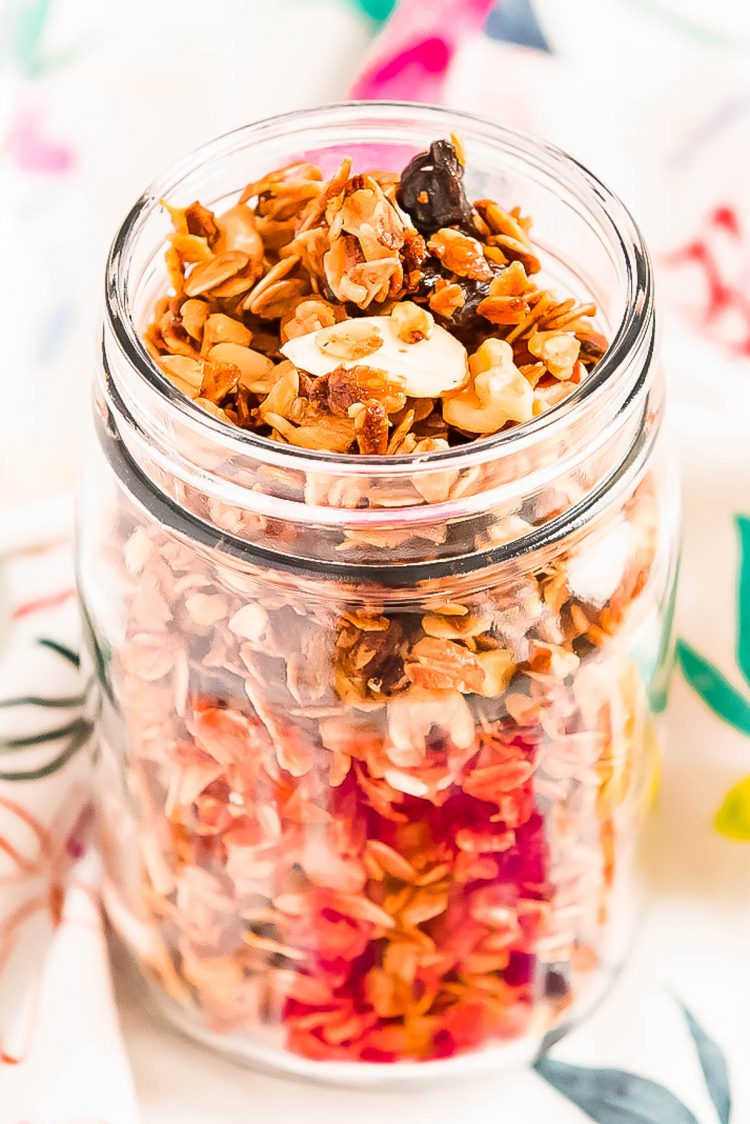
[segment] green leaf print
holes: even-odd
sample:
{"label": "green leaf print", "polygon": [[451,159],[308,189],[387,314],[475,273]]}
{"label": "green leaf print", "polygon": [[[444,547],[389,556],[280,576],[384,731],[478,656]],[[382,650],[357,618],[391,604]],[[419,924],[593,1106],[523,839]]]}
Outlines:
{"label": "green leaf print", "polygon": [[[743,734],[750,737],[750,697],[733,686],[713,664],[684,641],[678,641],[677,655],[683,674],[690,685],[716,715]],[[738,538],[737,619],[736,661],[739,672],[750,688],[750,518],[744,515],[736,515],[735,522]],[[740,841],[750,841],[750,776],[736,784],[728,793],[714,820],[716,831],[730,839]]]}
{"label": "green leaf print", "polygon": [[[378,26],[375,30],[389,19],[396,7],[398,0],[344,0],[345,5],[350,7],[361,13],[373,23]],[[298,0],[303,4],[305,0]]]}
{"label": "green leaf print", "polygon": [[679,570],[677,572],[665,611],[662,635],[652,672],[647,676],[649,705],[655,715],[663,714],[667,708],[675,654],[672,648],[674,634],[673,629],[677,595]]}
{"label": "green leaf print", "polygon": [[[30,694],[0,700],[0,709],[4,710],[19,707],[37,708],[43,713],[50,710],[71,710],[77,712],[68,720],[51,727],[48,721],[37,732],[0,737],[0,781],[16,782],[35,781],[54,773],[90,742],[94,726],[93,720],[81,713],[93,684],[90,679],[76,694],[54,696]],[[41,637],[36,642],[76,669],[80,669],[80,655],[66,645],[47,637]],[[41,762],[34,751],[44,747],[49,747]],[[26,752],[30,750],[35,761],[30,763]],[[9,764],[15,765],[20,756],[20,764],[10,769]]]}
{"label": "green leaf print", "polygon": [[710,1037],[692,1013],[681,1001],[677,999],[687,1023],[689,1031],[695,1045],[706,1088],[716,1111],[720,1124],[729,1124],[732,1112],[732,1099],[729,1070],[723,1051],[716,1041]]}
{"label": "green leaf print", "polygon": [[698,1124],[697,1119],[684,1103],[665,1087],[647,1078],[622,1070],[610,1068],[584,1068],[542,1057],[534,1066],[535,1072],[598,1124]]}
{"label": "green leaf print", "polygon": [[396,0],[354,0],[354,6],[361,10],[364,14],[379,23],[385,22],[391,15],[396,5]]}
{"label": "green leaf print", "polygon": [[684,675],[689,684],[717,716],[743,733],[750,736],[750,703],[718,670],[715,666],[684,641],[678,641],[677,650],[678,660]]}
{"label": "green leaf print", "polygon": [[[534,1071],[559,1093],[580,1108],[588,1118],[600,1124],[698,1124],[697,1119],[681,1099],[663,1085],[638,1074],[616,1068],[600,1068],[577,1066],[549,1058],[551,1044],[549,1040],[533,1067]],[[722,1048],[705,1031],[692,1013],[679,998],[674,997],[684,1016],[697,1053],[698,1063],[708,1092],[720,1124],[730,1124],[732,1109],[732,1096],[729,1071]]]}
{"label": "green leaf print", "polygon": [[746,682],[750,685],[750,518],[743,516],[736,516],[736,524],[739,540],[738,604],[737,655],[737,664]]}
{"label": "green leaf print", "polygon": [[73,61],[79,53],[77,49],[72,47],[54,54],[47,51],[44,44],[55,0],[9,0],[4,6],[0,4],[0,63],[9,62],[19,67],[29,78],[36,79]]}

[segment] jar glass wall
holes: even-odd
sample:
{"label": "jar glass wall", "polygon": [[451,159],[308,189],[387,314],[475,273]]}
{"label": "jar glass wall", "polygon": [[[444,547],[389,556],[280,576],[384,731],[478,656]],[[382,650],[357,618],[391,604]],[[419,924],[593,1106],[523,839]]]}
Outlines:
{"label": "jar glass wall", "polygon": [[[98,441],[81,504],[78,565],[90,647],[101,677],[99,816],[109,917],[153,991],[180,1025],[242,1057],[307,1075],[357,1081],[490,1065],[533,1053],[547,1032],[570,1021],[598,995],[622,957],[633,849],[653,785],[656,752],[655,719],[663,705],[678,516],[674,469],[661,433],[661,383],[655,358],[653,294],[647,253],[624,207],[578,165],[551,148],[468,117],[420,107],[364,104],[323,109],[250,127],[211,145],[139,201],[116,239],[110,262],[102,365],[96,389]],[[574,395],[533,422],[481,442],[420,457],[349,457],[284,447],[226,426],[176,393],[138,342],[155,296],[167,287],[161,256],[165,226],[156,201],[227,203],[255,176],[303,155],[330,173],[346,153],[358,167],[400,167],[434,138],[459,133],[466,149],[468,194],[497,197],[530,210],[550,280],[575,295],[594,294],[611,348]]]}

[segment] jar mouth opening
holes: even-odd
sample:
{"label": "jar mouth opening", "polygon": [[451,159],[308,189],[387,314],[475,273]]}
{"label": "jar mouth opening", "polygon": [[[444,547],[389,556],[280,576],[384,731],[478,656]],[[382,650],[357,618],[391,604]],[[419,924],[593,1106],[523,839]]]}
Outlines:
{"label": "jar mouth opening", "polygon": [[[493,123],[473,114],[402,101],[335,102],[310,110],[300,110],[268,118],[227,133],[198,148],[145,190],[124,220],[112,243],[106,266],[105,315],[122,354],[144,388],[172,406],[192,428],[234,455],[251,454],[272,466],[311,469],[317,465],[323,471],[359,475],[380,471],[396,475],[433,465],[470,467],[525,448],[559,431],[608,389],[628,378],[634,384],[640,372],[632,369],[632,358],[647,347],[653,312],[653,276],[648,252],[639,229],[624,203],[577,160],[543,139]],[[179,188],[183,181],[203,166],[218,162],[241,141],[244,147],[276,135],[324,124],[340,113],[348,114],[353,129],[373,118],[395,129],[417,116],[425,131],[425,144],[437,134],[453,132],[500,147],[555,176],[559,182],[576,190],[615,245],[624,278],[624,311],[605,354],[573,393],[539,416],[510,429],[451,448],[425,454],[385,455],[344,454],[285,445],[218,419],[184,396],[168,379],[149,355],[135,320],[127,262],[146,217]]]}

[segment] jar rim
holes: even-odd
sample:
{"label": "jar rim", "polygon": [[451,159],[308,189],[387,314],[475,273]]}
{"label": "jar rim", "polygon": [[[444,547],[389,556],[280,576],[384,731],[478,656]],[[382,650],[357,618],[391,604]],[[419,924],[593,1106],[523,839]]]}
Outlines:
{"label": "jar rim", "polygon": [[[521,449],[553,434],[628,376],[633,358],[647,347],[654,314],[654,286],[650,258],[640,230],[622,200],[573,157],[540,137],[493,123],[477,115],[430,105],[398,101],[336,102],[273,116],[228,132],[200,146],[147,187],[126,216],[113,241],[106,264],[105,318],[127,363],[138,375],[141,385],[175,409],[188,424],[234,455],[252,454],[270,465],[360,475],[379,470],[395,475],[434,466],[469,467]],[[198,406],[171,383],[149,355],[134,319],[126,262],[143,223],[164,198],[176,192],[183,181],[209,163],[219,161],[240,144],[245,147],[303,128],[328,124],[345,112],[353,129],[373,116],[394,128],[419,116],[422,124],[502,147],[509,153],[554,176],[580,194],[612,237],[625,273],[625,310],[605,353],[581,385],[559,403],[530,421],[460,446],[421,454],[383,455],[344,454],[285,445],[224,422]],[[630,373],[633,383],[638,379],[637,370]]]}

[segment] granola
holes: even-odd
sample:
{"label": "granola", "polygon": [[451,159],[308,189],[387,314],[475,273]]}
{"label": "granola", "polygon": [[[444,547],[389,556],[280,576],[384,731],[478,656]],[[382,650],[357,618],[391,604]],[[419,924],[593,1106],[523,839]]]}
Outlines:
{"label": "granola", "polygon": [[[109,914],[156,985],[213,1032],[248,1036],[309,1059],[378,1063],[443,1059],[549,1029],[601,978],[619,908],[620,884],[653,782],[655,759],[648,694],[632,655],[636,634],[661,627],[654,583],[654,490],[648,478],[617,515],[594,535],[609,560],[593,585],[585,570],[592,541],[586,536],[547,565],[465,587],[450,577],[412,593],[409,607],[395,607],[383,595],[338,581],[315,594],[247,564],[232,569],[223,555],[191,548],[125,501],[118,515],[118,541],[126,540],[125,640],[113,653],[113,691],[122,713],[117,726],[103,732],[101,814]],[[620,546],[619,570],[612,575],[611,540]]]}
{"label": "granola", "polygon": [[[174,295],[160,303],[145,338],[152,356],[180,391],[225,421],[278,442],[326,451],[372,455],[412,453],[421,437],[439,437],[452,447],[510,428],[548,410],[577,388],[602,355],[607,343],[595,327],[596,305],[560,299],[533,281],[541,266],[530,241],[530,223],[517,208],[507,212],[490,199],[468,202],[463,183],[464,167],[457,143],[439,139],[398,173],[352,173],[348,158],[326,183],[320,169],[306,162],[283,168],[246,187],[238,203],[219,215],[197,201],[184,209],[169,207],[174,229],[167,256]],[[406,404],[357,408],[353,425],[343,426],[315,390],[315,378],[363,360],[406,393]],[[285,412],[267,404],[277,381],[288,377],[288,358],[305,377]],[[431,408],[411,417],[412,399],[430,399]],[[503,358],[493,375],[487,374],[487,349]],[[189,368],[177,361],[184,356],[196,362]]]}

